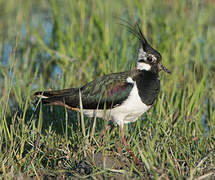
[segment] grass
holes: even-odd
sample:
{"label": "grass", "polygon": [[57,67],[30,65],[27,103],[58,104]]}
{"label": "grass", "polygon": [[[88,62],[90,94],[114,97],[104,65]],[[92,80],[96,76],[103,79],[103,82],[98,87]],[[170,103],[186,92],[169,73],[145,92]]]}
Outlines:
{"label": "grass", "polygon": [[[7,179],[23,177],[46,178],[87,178],[92,179],[103,178],[176,179],[206,179],[215,177],[215,114],[214,110],[215,106],[214,76],[215,68],[214,61],[215,53],[214,44],[215,6],[214,2],[209,0],[171,1],[128,1],[82,1],[41,1],[21,1],[15,4],[13,0],[1,1],[0,47],[1,52],[0,81],[0,177]],[[116,125],[106,135],[103,142],[101,132],[107,123],[100,119],[88,118],[61,107],[53,107],[41,106],[34,103],[33,92],[46,89],[58,89],[81,86],[85,83],[105,74],[127,70],[135,65],[138,44],[136,39],[124,28],[119,25],[119,20],[116,15],[132,23],[141,22],[141,28],[152,45],[161,52],[164,64],[172,71],[172,75],[161,74],[161,92],[153,108],[137,121],[125,127],[125,134],[132,150],[141,161],[139,167],[134,164],[120,143],[119,129]]]}

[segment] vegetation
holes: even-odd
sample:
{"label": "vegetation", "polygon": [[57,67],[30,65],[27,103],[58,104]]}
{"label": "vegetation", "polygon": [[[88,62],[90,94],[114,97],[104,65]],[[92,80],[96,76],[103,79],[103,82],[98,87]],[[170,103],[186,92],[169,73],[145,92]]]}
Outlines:
{"label": "vegetation", "polygon": [[[0,57],[1,61],[0,68],[0,177],[7,179],[22,177],[47,178],[86,178],[93,179],[109,177],[131,179],[139,178],[152,179],[202,179],[215,177],[215,103],[214,79],[215,65],[214,60],[215,54],[214,41],[215,33],[214,28],[215,4],[212,0],[168,1],[111,0],[107,1],[103,0],[79,1],[75,0],[53,1],[0,0],[1,13],[0,20]],[[132,150],[141,162],[138,166],[133,163],[131,158],[120,142],[119,128],[115,126],[102,137],[101,132],[107,123],[100,119],[88,118],[61,107],[46,107],[36,103],[32,95],[36,90],[57,89],[81,86],[85,83],[105,74],[127,70],[135,66],[138,43],[133,35],[120,25],[121,21],[117,16],[134,24],[139,21],[146,37],[153,46],[160,51],[163,57],[163,62],[172,72],[171,76],[161,72],[161,91],[158,99],[153,108],[137,121],[125,127],[125,134]]]}

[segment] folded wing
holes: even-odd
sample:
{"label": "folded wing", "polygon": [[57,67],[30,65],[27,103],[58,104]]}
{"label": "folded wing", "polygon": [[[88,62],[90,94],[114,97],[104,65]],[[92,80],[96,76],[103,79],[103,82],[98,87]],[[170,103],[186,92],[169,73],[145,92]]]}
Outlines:
{"label": "folded wing", "polygon": [[72,109],[80,107],[80,93],[81,95],[82,104],[84,109],[105,109],[103,108],[109,109],[115,107],[125,101],[129,95],[131,90],[133,86],[133,83],[127,82],[127,78],[131,76],[131,72],[126,72],[122,73],[117,73],[101,77],[85,85],[80,88],[73,88],[62,90],[52,91],[36,92],[35,95],[42,98],[42,103],[46,104],[55,105],[64,105],[67,107]]}

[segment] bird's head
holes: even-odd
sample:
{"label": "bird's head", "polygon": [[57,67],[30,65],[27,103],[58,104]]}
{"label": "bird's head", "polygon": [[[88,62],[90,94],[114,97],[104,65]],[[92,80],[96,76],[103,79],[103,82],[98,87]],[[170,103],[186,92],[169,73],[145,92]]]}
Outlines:
{"label": "bird's head", "polygon": [[128,30],[128,31],[135,35],[139,40],[140,44],[136,66],[136,68],[140,70],[151,71],[157,73],[162,70],[167,73],[172,73],[160,62],[162,61],[162,57],[160,53],[158,51],[151,47],[151,46],[147,41],[142,32],[138,24],[132,25],[127,21],[120,19],[125,23],[121,25],[125,26]]}

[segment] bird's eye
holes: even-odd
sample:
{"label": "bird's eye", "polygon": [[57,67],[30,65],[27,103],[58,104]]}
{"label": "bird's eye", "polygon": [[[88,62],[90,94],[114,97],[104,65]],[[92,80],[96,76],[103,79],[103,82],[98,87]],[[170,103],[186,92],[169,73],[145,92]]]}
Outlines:
{"label": "bird's eye", "polygon": [[147,57],[147,61],[152,62],[152,58],[153,57],[149,56]]}

